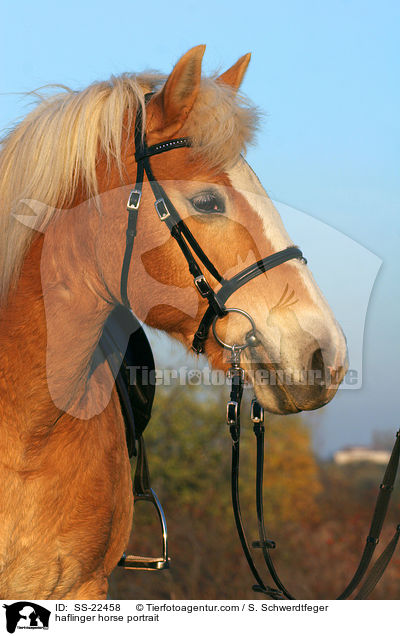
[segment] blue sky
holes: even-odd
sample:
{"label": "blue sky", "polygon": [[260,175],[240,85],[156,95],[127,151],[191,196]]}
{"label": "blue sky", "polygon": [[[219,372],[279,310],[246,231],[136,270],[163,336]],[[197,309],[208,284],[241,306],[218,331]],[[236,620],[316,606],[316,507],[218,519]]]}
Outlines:
{"label": "blue sky", "polygon": [[[347,443],[368,443],[373,429],[395,429],[396,423],[400,322],[398,244],[400,236],[399,211],[399,48],[400,4],[391,0],[382,2],[337,0],[328,3],[311,1],[247,2],[207,0],[182,2],[153,0],[146,15],[143,2],[120,0],[72,1],[61,4],[40,0],[33,3],[25,0],[3,5],[0,38],[0,128],[5,129],[28,112],[30,101],[17,94],[52,82],[79,88],[115,73],[150,68],[168,72],[181,54],[198,43],[208,44],[203,66],[206,72],[231,65],[241,55],[251,50],[253,58],[242,88],[265,113],[257,144],[247,156],[271,197],[327,223],[376,254],[383,262],[370,301],[365,330],[363,387],[357,391],[342,391],[332,404],[312,417],[321,424],[321,452],[327,452]],[[320,246],[320,259],[330,260],[333,280],[336,266],[347,273],[355,288],[364,264],[348,256],[346,263],[328,242]],[[348,290],[341,298],[338,290],[340,310],[354,311],[354,298]],[[315,248],[318,234],[304,238],[302,249]],[[318,278],[318,260],[312,269]]]}

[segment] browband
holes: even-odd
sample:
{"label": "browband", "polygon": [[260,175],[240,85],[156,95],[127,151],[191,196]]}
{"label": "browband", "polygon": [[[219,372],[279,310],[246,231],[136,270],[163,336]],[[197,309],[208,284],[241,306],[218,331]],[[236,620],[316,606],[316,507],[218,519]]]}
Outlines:
{"label": "browband", "polygon": [[135,152],[135,157],[136,161],[140,161],[145,157],[149,157],[155,155],[177,148],[183,147],[187,147],[191,145],[191,140],[187,137],[181,137],[183,138],[178,138],[165,142],[158,143],[148,147],[144,147]]}

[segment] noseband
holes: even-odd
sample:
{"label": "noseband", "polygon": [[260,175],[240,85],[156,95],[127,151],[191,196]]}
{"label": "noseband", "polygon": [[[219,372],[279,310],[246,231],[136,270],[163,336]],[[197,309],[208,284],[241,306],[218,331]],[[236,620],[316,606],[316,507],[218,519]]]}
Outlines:
{"label": "noseband", "polygon": [[[241,353],[245,348],[258,346],[259,342],[254,321],[248,313],[239,308],[227,308],[225,304],[232,294],[252,279],[292,259],[297,259],[306,263],[301,250],[293,246],[277,252],[254,263],[229,279],[225,279],[205,254],[153,173],[150,162],[150,157],[172,150],[191,146],[191,138],[183,137],[148,146],[142,130],[142,110],[139,105],[135,125],[135,157],[137,164],[136,185],[130,194],[127,206],[128,220],[125,251],[121,276],[120,290],[122,303],[130,307],[127,292],[128,277],[144,180],[146,174],[155,198],[155,208],[160,220],[165,223],[186,259],[193,282],[198,292],[208,303],[193,339],[192,348],[198,354],[203,353],[211,327],[215,339],[221,347],[230,350],[231,356],[228,376],[231,382],[230,398],[227,405],[227,421],[232,441],[232,457],[231,484],[233,511],[237,530],[244,554],[256,582],[252,589],[274,599],[295,599],[279,578],[270,553],[276,546],[275,542],[268,538],[264,522],[263,505],[264,435],[265,430],[263,409],[254,397],[251,406],[251,417],[257,446],[256,483],[256,506],[259,536],[259,540],[252,543],[252,547],[261,549],[265,563],[277,588],[272,588],[264,583],[253,560],[246,536],[240,511],[239,490],[240,412],[245,373],[240,364]],[[400,523],[392,539],[365,577],[381,532],[398,468],[400,456],[400,434],[399,430],[379,492],[369,532],[359,565],[352,579],[338,599],[347,599],[364,580],[355,599],[367,598],[383,574],[393,554],[400,536]],[[135,501],[141,499],[153,502],[159,514],[163,535],[163,557],[159,559],[144,558],[140,557],[123,557],[119,565],[136,569],[162,569],[168,566],[167,538],[165,521],[162,509],[150,486],[147,463],[141,441],[134,486]],[[240,314],[248,320],[251,326],[242,344],[228,344],[221,339],[216,330],[217,320],[231,312]],[[198,260],[219,285],[218,291],[214,291],[204,275]],[[151,99],[153,92],[145,96],[146,103]]]}

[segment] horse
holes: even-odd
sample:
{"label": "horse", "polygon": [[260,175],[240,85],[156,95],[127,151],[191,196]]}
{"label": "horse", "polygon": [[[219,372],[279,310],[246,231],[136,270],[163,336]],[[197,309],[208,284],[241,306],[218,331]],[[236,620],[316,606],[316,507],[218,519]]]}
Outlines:
{"label": "horse", "polygon": [[[126,203],[135,182],[139,160],[135,155],[135,135],[154,147],[178,136],[191,142],[150,157],[153,171],[199,245],[225,278],[263,257],[293,246],[273,204],[243,155],[253,141],[260,113],[239,90],[251,57],[248,53],[222,74],[203,78],[201,69],[205,46],[200,45],[183,54],[168,76],[153,73],[125,74],[95,83],[80,91],[66,90],[42,97],[38,105],[3,138],[0,157],[0,394],[1,448],[0,593],[3,598],[34,599],[105,599],[109,576],[124,552],[131,530],[133,511],[131,468],[125,440],[124,423],[113,376],[107,364],[91,365],[108,315],[123,302],[120,280],[127,235]],[[270,412],[284,414],[319,408],[331,401],[348,368],[345,337],[304,260],[293,257],[272,270],[262,272],[233,293],[226,307],[238,307],[252,316],[258,339],[242,352],[242,364],[261,404]],[[140,321],[171,336],[189,349],[200,319],[207,307],[207,297],[188,271],[187,260],[155,209],[150,181],[144,177],[133,252],[125,287],[130,309]],[[249,327],[243,314],[231,312],[219,317],[219,336],[232,343],[243,341]],[[215,368],[227,369],[228,363],[216,339],[206,338],[203,351]],[[257,371],[281,370],[277,383],[256,382]],[[286,374],[314,372],[316,382],[285,382]],[[219,282],[211,273],[206,289],[217,290]]]}

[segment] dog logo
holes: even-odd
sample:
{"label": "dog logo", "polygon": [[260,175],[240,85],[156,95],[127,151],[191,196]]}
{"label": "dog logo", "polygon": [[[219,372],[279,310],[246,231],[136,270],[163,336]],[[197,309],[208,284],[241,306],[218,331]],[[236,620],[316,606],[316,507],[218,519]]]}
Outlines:
{"label": "dog logo", "polygon": [[51,612],[47,609],[35,603],[28,601],[20,601],[9,605],[5,604],[3,606],[6,611],[6,625],[8,633],[14,633],[16,629],[48,629],[49,620]]}

